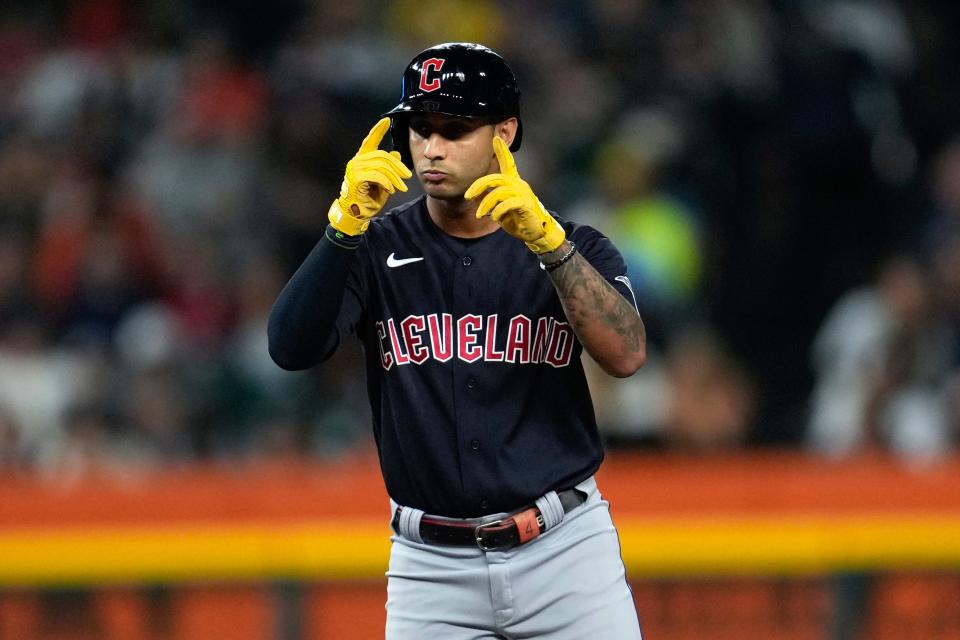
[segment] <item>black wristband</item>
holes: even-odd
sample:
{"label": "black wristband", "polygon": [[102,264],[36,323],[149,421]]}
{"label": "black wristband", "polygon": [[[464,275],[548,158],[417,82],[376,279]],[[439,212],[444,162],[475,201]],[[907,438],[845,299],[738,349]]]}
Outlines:
{"label": "black wristband", "polygon": [[576,245],[572,242],[570,242],[570,248],[567,253],[562,256],[559,260],[551,263],[541,263],[541,268],[548,272],[550,272],[558,268],[571,259],[576,252]]}
{"label": "black wristband", "polygon": [[357,249],[361,243],[362,236],[351,236],[337,230],[333,226],[328,224],[325,233],[326,238],[332,243],[344,249],[353,250]]}

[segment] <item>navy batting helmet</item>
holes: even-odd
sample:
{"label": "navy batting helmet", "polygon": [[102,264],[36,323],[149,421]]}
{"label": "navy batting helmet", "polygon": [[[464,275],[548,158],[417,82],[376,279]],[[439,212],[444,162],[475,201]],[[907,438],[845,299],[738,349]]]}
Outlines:
{"label": "navy batting helmet", "polygon": [[427,48],[412,59],[403,75],[401,102],[385,114],[393,120],[391,130],[394,148],[400,152],[404,163],[410,164],[407,114],[428,112],[456,116],[502,119],[513,117],[518,118],[518,129],[509,150],[514,151],[519,149],[522,137],[522,123],[520,119],[520,93],[514,74],[501,56],[485,46],[469,43],[446,43]]}

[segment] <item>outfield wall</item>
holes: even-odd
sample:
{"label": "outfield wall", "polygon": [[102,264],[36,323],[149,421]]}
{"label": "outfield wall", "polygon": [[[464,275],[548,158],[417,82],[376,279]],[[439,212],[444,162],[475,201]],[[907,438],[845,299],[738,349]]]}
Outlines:
{"label": "outfield wall", "polygon": [[[103,474],[72,482],[10,477],[0,480],[0,640],[38,628],[43,618],[66,611],[100,621],[95,637],[114,638],[104,630],[117,615],[133,630],[173,624],[167,637],[185,640],[220,637],[204,623],[223,617],[222,637],[237,640],[377,636],[383,617],[383,578],[389,550],[388,503],[375,459],[361,457],[332,462],[277,461],[244,467],[191,467],[132,475]],[[699,633],[710,623],[715,638],[725,623],[735,637],[760,637],[797,620],[797,637],[836,637],[837,625],[874,637],[889,624],[875,622],[877,608],[944,619],[931,638],[960,633],[960,457],[917,469],[883,457],[862,457],[837,463],[786,452],[715,458],[611,453],[597,480],[611,502],[629,575],[648,628],[672,624],[670,637],[683,635],[670,620],[701,616]],[[768,619],[753,636],[742,625]],[[130,630],[129,638],[153,637]],[[896,603],[876,605],[877,597]]]}

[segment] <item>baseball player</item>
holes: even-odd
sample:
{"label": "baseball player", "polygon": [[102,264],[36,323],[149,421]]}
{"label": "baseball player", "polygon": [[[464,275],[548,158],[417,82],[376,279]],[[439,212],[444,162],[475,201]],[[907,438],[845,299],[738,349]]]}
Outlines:
{"label": "baseball player", "polygon": [[[415,56],[404,72],[401,102],[374,126],[347,167],[340,194],[329,209],[327,232],[279,295],[269,322],[271,356],[284,369],[304,369],[326,360],[349,333],[362,340],[375,439],[392,510],[393,536],[388,578],[387,639],[585,638],[640,639],[639,625],[609,510],[593,479],[604,455],[580,358],[584,348],[611,376],[631,376],[645,361],[645,334],[620,253],[595,229],[564,221],[546,209],[520,175],[510,151],[520,148],[523,131],[516,78],[501,56],[481,45],[457,43],[434,46]],[[385,202],[415,173],[425,196],[383,213]],[[388,128],[396,150],[379,150]]]}

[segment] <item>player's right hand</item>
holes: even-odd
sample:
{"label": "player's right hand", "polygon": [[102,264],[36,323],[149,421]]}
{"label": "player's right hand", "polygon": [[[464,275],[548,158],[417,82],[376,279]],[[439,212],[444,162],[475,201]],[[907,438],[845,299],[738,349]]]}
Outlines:
{"label": "player's right hand", "polygon": [[390,195],[398,190],[403,192],[408,191],[404,181],[412,176],[411,171],[403,164],[398,151],[388,152],[378,148],[390,125],[390,118],[382,118],[369,132],[356,155],[348,162],[339,198],[332,203],[328,213],[330,224],[338,231],[351,236],[357,236],[366,231],[372,218],[381,210]]}

